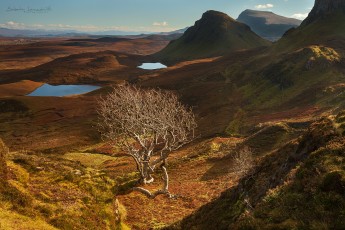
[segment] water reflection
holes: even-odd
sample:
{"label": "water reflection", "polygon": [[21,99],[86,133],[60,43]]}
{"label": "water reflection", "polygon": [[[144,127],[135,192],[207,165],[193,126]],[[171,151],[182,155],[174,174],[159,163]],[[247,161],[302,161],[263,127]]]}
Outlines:
{"label": "water reflection", "polygon": [[137,67],[139,68],[148,70],[152,70],[159,69],[167,68],[167,66],[160,63],[144,63],[141,65]]}
{"label": "water reflection", "polygon": [[60,97],[72,95],[77,95],[87,93],[95,90],[100,88],[99,86],[85,85],[59,85],[55,86],[47,84],[45,84],[38,88],[34,91],[27,95],[28,96],[55,96]]}

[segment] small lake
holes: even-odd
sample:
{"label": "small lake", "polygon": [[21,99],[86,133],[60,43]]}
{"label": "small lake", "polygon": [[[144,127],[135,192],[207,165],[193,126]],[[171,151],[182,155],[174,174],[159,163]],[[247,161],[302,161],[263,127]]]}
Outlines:
{"label": "small lake", "polygon": [[98,86],[86,85],[59,85],[55,86],[47,84],[45,84],[40,87],[26,96],[55,96],[60,97],[73,95],[77,95],[87,93],[95,90],[100,88],[102,88]]}
{"label": "small lake", "polygon": [[143,69],[147,70],[151,70],[160,69],[167,68],[167,66],[162,64],[163,63],[144,63],[141,65],[137,67]]}

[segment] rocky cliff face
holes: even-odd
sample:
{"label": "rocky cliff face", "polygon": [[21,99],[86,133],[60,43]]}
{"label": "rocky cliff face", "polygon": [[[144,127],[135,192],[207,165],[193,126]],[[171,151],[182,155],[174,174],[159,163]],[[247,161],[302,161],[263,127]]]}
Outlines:
{"label": "rocky cliff face", "polygon": [[330,14],[338,11],[343,12],[345,13],[345,0],[316,0],[313,8],[309,15],[304,21],[302,25],[306,25],[311,23],[319,18],[328,17],[326,16]]}

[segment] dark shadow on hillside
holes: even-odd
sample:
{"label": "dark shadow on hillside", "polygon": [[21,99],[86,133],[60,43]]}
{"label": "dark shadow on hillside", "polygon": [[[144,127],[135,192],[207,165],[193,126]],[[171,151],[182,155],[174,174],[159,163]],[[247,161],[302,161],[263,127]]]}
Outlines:
{"label": "dark shadow on hillside", "polygon": [[241,179],[237,186],[223,192],[219,198],[209,203],[197,210],[194,214],[171,226],[165,229],[233,229],[233,225],[239,216],[247,209],[253,209],[269,190],[274,188],[284,183],[289,172],[306,159],[310,153],[323,146],[330,140],[337,135],[335,132],[330,120],[325,119],[315,125],[315,127],[309,131],[297,141],[293,141],[287,144],[282,148],[265,157],[262,161],[253,171],[253,173]]}
{"label": "dark shadow on hillside", "polygon": [[214,163],[212,167],[208,170],[204,174],[201,178],[202,182],[203,181],[213,180],[218,178],[225,174],[230,174],[228,173],[234,172],[233,167],[234,166],[233,159],[231,156],[231,152],[230,151],[229,155],[225,156],[220,159],[213,160],[213,159],[208,160],[209,163]]}
{"label": "dark shadow on hillside", "polygon": [[220,159],[214,160],[213,159],[209,160],[209,164],[210,163],[214,162],[213,166],[204,174],[201,180],[205,181],[218,178],[223,175],[236,172],[236,166],[233,159],[233,154],[238,150],[244,147],[249,147],[252,153],[254,158],[257,157],[262,156],[269,153],[275,149],[281,147],[292,139],[297,137],[296,130],[292,130],[288,125],[284,124],[274,124],[262,128],[258,131],[249,137],[241,144],[234,150],[229,150],[229,154]]}

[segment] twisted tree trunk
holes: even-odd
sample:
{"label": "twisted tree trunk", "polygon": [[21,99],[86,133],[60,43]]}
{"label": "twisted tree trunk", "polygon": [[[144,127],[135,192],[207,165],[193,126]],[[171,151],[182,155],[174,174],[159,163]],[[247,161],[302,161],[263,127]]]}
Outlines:
{"label": "twisted tree trunk", "polygon": [[153,193],[146,189],[141,187],[136,187],[132,189],[135,191],[136,191],[140,192],[149,198],[153,199],[159,195],[169,195],[167,196],[171,197],[171,195],[168,189],[169,189],[169,178],[166,167],[165,168],[165,163],[162,163],[160,167],[162,169],[163,175],[163,179],[164,183],[162,189],[154,192]]}
{"label": "twisted tree trunk", "polygon": [[153,182],[154,180],[154,179],[151,174],[152,172],[153,174],[153,170],[150,168],[149,161],[149,160],[145,160],[143,163],[143,179],[142,177],[144,184],[148,184]]}

